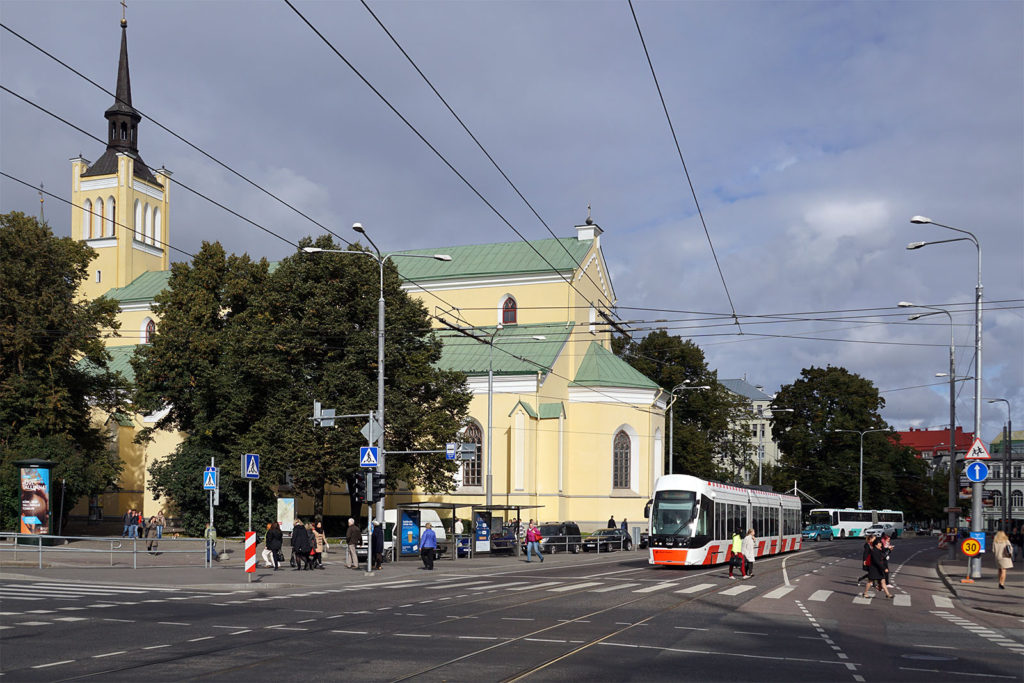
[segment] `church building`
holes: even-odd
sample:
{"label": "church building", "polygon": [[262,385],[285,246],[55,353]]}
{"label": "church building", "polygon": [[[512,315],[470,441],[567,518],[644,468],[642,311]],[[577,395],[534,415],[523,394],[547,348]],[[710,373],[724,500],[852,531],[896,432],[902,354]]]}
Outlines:
{"label": "church building", "polygon": [[[418,298],[440,320],[434,325],[445,344],[440,366],[465,372],[473,397],[462,441],[480,445],[476,457],[463,462],[452,492],[388,491],[387,506],[415,501],[507,505],[540,506],[528,516],[544,521],[571,520],[586,528],[602,527],[610,515],[639,522],[657,476],[664,472],[665,391],[612,353],[607,314],[617,303],[601,243],[602,229],[588,218],[571,236],[554,239],[445,247],[407,252],[429,254],[445,252],[451,261],[394,258],[409,295]],[[132,380],[130,360],[138,344],[146,344],[160,328],[153,301],[169,280],[171,172],[149,169],[139,154],[138,130],[141,117],[131,104],[126,24],[123,18],[115,104],[106,110],[108,145],[96,162],[72,158],[72,237],[90,245],[98,252],[80,294],[89,298],[104,295],[120,303],[121,336],[108,340],[114,368]],[[103,416],[125,468],[116,490],[105,492],[89,500],[89,512],[102,509],[104,517],[118,516],[131,506],[150,515],[162,508],[174,513],[171,501],[156,500],[147,488],[149,465],[173,451],[182,439],[179,433],[160,433],[146,445],[134,444],[136,432],[156,421],[157,415]],[[347,495],[326,497],[324,515],[349,515]],[[300,515],[310,514],[312,502],[299,498],[296,508]],[[73,514],[87,513],[85,501]]]}

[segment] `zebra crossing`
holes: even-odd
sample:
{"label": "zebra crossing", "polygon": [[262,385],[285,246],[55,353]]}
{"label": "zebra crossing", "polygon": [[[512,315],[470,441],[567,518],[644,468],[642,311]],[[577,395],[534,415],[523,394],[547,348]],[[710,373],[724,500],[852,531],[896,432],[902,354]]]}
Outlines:
{"label": "zebra crossing", "polygon": [[[91,602],[88,607],[100,608],[121,605],[164,602],[170,600],[187,600],[201,595],[206,596],[229,595],[227,592],[207,592],[201,593],[184,589],[163,587],[39,581],[40,582],[8,582],[0,583],[0,607],[5,610],[14,606],[29,607],[33,602],[46,601],[75,602]],[[61,607],[57,609],[68,611],[83,609],[82,607]],[[9,613],[4,611],[0,615]]]}

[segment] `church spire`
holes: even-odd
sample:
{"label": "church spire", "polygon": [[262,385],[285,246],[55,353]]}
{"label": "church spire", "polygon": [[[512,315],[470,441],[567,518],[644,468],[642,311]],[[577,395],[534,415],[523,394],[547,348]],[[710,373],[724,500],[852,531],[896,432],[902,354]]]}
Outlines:
{"label": "church spire", "polygon": [[141,117],[132,106],[126,31],[127,25],[126,19],[122,18],[121,23],[122,32],[115,102],[104,114],[108,122],[108,150],[138,154],[137,129]]}

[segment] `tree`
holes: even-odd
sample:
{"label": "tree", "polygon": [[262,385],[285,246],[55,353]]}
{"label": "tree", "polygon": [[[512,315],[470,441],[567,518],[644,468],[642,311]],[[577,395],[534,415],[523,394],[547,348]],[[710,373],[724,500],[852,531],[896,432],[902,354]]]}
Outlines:
{"label": "tree", "polygon": [[776,413],[773,419],[773,434],[780,447],[780,465],[771,472],[776,486],[788,487],[796,478],[800,487],[829,507],[853,507],[858,499],[860,475],[860,437],[858,433],[840,432],[835,430],[883,430],[864,434],[864,503],[866,508],[901,508],[915,497],[920,497],[925,488],[926,468],[909,449],[893,442],[891,429],[879,413],[886,403],[871,381],[840,367],[829,366],[825,368],[812,367],[801,370],[801,379],[782,387],[774,401],[794,411]]}
{"label": "tree", "polygon": [[[110,358],[102,338],[117,331],[117,302],[104,298],[84,302],[76,293],[96,252],[81,242],[55,237],[48,226],[17,211],[0,216],[0,369],[0,528],[12,528],[19,515],[18,473],[13,461],[38,456],[56,462],[51,475],[51,506],[68,514],[80,497],[98,493],[115,484],[122,466],[103,425],[94,423],[124,409],[127,382],[108,367]],[[55,483],[66,480],[64,488]]]}
{"label": "tree", "polygon": [[613,350],[628,363],[667,391],[683,383],[693,386],[709,386],[708,390],[689,389],[677,392],[678,397],[673,405],[673,471],[706,478],[733,480],[738,479],[741,471],[750,467],[749,435],[742,422],[748,415],[745,401],[718,384],[717,373],[707,367],[702,350],[690,340],[670,335],[664,330],[656,330],[637,342],[617,337],[613,342]]}
{"label": "tree", "polygon": [[[358,434],[366,419],[340,421],[335,428],[316,428],[310,419],[314,399],[342,414],[367,413],[376,406],[376,320],[379,289],[377,264],[366,256],[300,252],[274,265],[253,263],[246,257],[226,257],[219,245],[206,244],[191,266],[177,263],[167,291],[157,299],[163,315],[153,342],[136,363],[139,405],[151,409],[172,406],[157,428],[186,431],[185,443],[166,461],[151,467],[154,491],[170,496],[179,508],[194,511],[201,501],[194,500],[195,478],[211,454],[220,454],[233,464],[242,452],[261,453],[261,482],[289,480],[296,492],[313,496],[315,515],[322,515],[327,487],[350,483],[358,468],[358,449],[366,440]],[[440,356],[440,343],[431,332],[424,308],[402,291],[399,276],[390,263],[385,271],[387,448],[391,450],[432,449],[453,438],[466,416],[470,397],[462,375],[433,368]],[[451,490],[455,466],[441,457],[391,458],[387,479],[393,487],[399,480],[431,490]],[[337,248],[330,239],[322,238],[315,245],[325,249]],[[273,493],[264,483],[260,493],[272,500]],[[189,478],[177,475],[186,466],[195,474]]]}

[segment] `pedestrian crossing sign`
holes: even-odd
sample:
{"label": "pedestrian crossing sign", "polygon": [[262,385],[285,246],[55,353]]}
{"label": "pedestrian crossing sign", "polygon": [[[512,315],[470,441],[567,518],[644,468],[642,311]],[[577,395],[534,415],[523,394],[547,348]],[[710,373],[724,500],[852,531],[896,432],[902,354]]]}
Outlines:
{"label": "pedestrian crossing sign", "polygon": [[249,453],[242,456],[241,470],[243,478],[250,479],[259,479],[259,462],[260,456],[257,454]]}
{"label": "pedestrian crossing sign", "polygon": [[217,469],[214,467],[208,467],[204,469],[203,484],[203,490],[215,490],[218,488],[217,483]]}
{"label": "pedestrian crossing sign", "polygon": [[368,447],[360,447],[360,467],[377,467],[378,463],[378,447]]}
{"label": "pedestrian crossing sign", "polygon": [[971,447],[965,456],[966,459],[991,459],[989,452],[980,438],[976,438]]}

